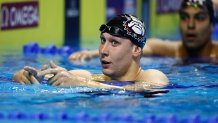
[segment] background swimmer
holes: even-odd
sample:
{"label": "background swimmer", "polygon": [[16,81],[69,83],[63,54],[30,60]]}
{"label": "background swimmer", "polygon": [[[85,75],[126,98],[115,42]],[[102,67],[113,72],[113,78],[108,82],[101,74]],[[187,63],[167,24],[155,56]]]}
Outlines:
{"label": "background swimmer", "polygon": [[[210,0],[184,0],[181,5],[179,12],[180,19],[180,23],[179,25],[181,33],[182,39],[182,41],[173,41],[158,39],[152,38],[154,39],[148,39],[146,45],[143,49],[143,55],[146,56],[154,56],[173,57],[180,58],[197,57],[201,57],[218,58],[218,43],[212,41],[211,35],[213,31],[214,21],[215,17],[214,16],[213,2]],[[96,57],[100,56],[99,55],[97,50],[92,50],[94,51],[84,51],[73,53],[70,57],[69,55],[69,60],[82,60],[91,58]]]}

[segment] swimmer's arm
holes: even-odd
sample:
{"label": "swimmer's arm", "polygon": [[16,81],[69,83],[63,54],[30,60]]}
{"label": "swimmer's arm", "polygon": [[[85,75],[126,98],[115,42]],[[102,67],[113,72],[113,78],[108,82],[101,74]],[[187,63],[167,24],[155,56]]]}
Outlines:
{"label": "swimmer's arm", "polygon": [[162,88],[169,84],[169,80],[168,80],[167,76],[160,71],[152,69],[148,70],[143,73],[145,74],[142,79],[136,82],[135,84],[123,86],[126,90],[130,91],[139,92],[148,90],[154,88]]}
{"label": "swimmer's arm", "polygon": [[95,57],[99,57],[99,51],[97,50],[94,50],[90,51],[83,51],[72,53],[68,58],[68,59],[73,61],[76,60],[83,61],[84,60],[88,60]]}
{"label": "swimmer's arm", "polygon": [[178,49],[178,45],[181,43],[177,41],[172,41],[159,39],[155,38],[150,38],[152,39],[148,39],[143,49],[143,56],[162,56],[171,57],[175,57],[176,50]]}
{"label": "swimmer's arm", "polygon": [[83,86],[95,88],[99,88],[112,89],[118,89],[125,90],[125,88],[118,86],[110,85],[95,81],[88,79],[90,80],[86,80],[81,83],[83,83],[85,84],[80,86]]}
{"label": "swimmer's arm", "polygon": [[[48,69],[42,72],[39,72],[40,75],[39,76],[43,75],[50,74],[50,73],[55,74],[54,77],[53,77],[48,81],[50,85],[55,86],[81,86],[95,88],[115,89],[130,91],[135,92],[147,91],[152,88],[151,87],[151,86],[148,86],[146,82],[146,84],[142,82],[137,82],[136,84],[129,86],[123,86],[123,87],[111,85],[105,84],[100,82],[94,81],[91,78],[92,76],[90,72],[85,70],[77,70],[65,71],[67,70],[55,71],[58,69]],[[153,84],[151,84],[152,85],[153,88]],[[159,84],[160,86],[160,83]]]}
{"label": "swimmer's arm", "polygon": [[72,71],[62,70],[60,71],[56,69],[50,69],[43,71],[39,72],[39,76],[43,76],[50,73],[54,74],[54,76],[48,80],[48,83],[53,86],[82,86],[96,88],[116,89],[125,89],[122,87],[117,86],[109,85],[95,81],[94,81],[90,78],[92,77],[91,73],[88,72],[90,71],[82,70],[70,70]]}
{"label": "swimmer's arm", "polygon": [[91,79],[92,75],[89,71],[83,70],[77,69],[79,70],[70,70],[69,72],[74,76],[78,76],[83,77],[89,79]]}
{"label": "swimmer's arm", "polygon": [[110,85],[105,84],[95,81],[92,80],[92,75],[89,71],[83,70],[71,70],[69,71],[57,65],[52,61],[50,61],[50,68],[40,71],[36,74],[40,77],[41,77],[45,76],[49,74],[53,74],[53,76],[47,80],[50,85],[57,86],[82,86],[98,88],[118,89],[123,89],[122,87]]}
{"label": "swimmer's arm", "polygon": [[85,86],[89,87],[98,88],[115,89],[124,89],[123,87],[110,85],[95,81],[92,80],[92,76],[93,76],[89,71],[83,70],[71,70],[70,72],[72,75],[77,77],[81,84],[81,86]]}

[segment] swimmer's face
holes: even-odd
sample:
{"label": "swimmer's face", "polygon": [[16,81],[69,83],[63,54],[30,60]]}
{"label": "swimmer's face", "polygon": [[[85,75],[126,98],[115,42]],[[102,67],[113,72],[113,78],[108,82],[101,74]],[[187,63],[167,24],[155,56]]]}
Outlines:
{"label": "swimmer's face", "polygon": [[192,50],[197,50],[203,48],[211,39],[211,34],[213,30],[213,26],[211,22],[210,21],[209,15],[207,10],[202,9],[193,7],[192,6],[188,6],[188,7],[181,10],[180,13],[180,28],[182,36],[183,44],[187,49]]}
{"label": "swimmer's face", "polygon": [[109,33],[102,33],[100,36],[101,42],[99,48],[100,59],[102,66],[102,72],[113,79],[119,79],[119,77],[125,75],[126,73],[129,69],[133,61],[132,55],[133,47],[135,47],[130,40],[126,38],[122,38],[110,35]]}

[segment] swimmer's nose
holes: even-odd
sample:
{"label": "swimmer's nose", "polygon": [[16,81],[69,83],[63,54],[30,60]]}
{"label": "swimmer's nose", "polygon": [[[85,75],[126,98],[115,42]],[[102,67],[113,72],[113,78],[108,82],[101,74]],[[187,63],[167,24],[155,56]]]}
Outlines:
{"label": "swimmer's nose", "polygon": [[188,28],[189,29],[194,29],[195,27],[195,20],[192,18],[191,17],[188,21],[188,26],[187,24]]}
{"label": "swimmer's nose", "polygon": [[106,42],[105,43],[100,45],[100,51],[101,55],[106,56],[108,56],[109,52],[108,48],[109,50],[109,44],[110,43]]}

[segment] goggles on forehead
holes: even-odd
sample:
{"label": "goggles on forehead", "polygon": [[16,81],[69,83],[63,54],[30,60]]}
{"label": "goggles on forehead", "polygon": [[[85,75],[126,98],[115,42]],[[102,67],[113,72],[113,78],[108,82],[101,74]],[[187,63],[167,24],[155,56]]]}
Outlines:
{"label": "goggles on forehead", "polygon": [[196,8],[201,8],[202,6],[196,3],[187,3],[187,6],[192,6]]}
{"label": "goggles on forehead", "polygon": [[204,4],[205,0],[188,0],[190,1],[186,1],[186,5],[188,6],[192,6],[196,8],[200,8],[204,6]]}
{"label": "goggles on forehead", "polygon": [[111,34],[112,35],[120,37],[128,37],[126,35],[120,28],[113,26],[112,27],[105,24],[102,24],[99,29],[101,32],[102,33],[107,32]]}

